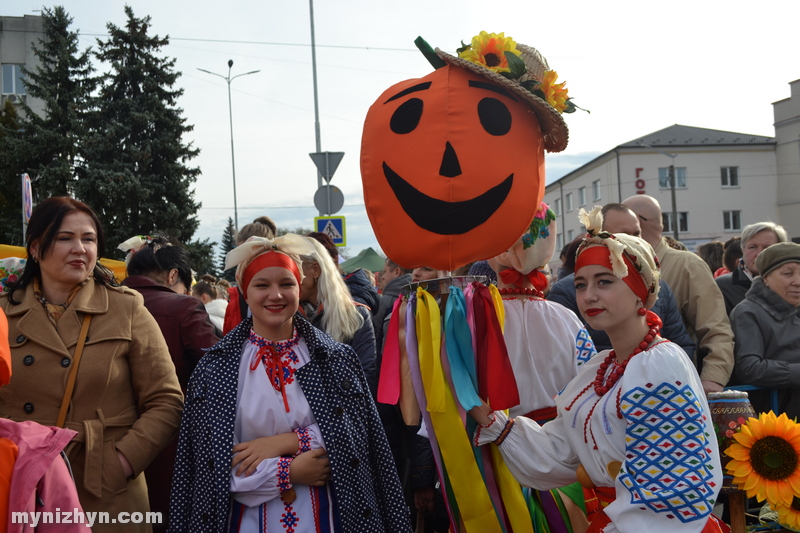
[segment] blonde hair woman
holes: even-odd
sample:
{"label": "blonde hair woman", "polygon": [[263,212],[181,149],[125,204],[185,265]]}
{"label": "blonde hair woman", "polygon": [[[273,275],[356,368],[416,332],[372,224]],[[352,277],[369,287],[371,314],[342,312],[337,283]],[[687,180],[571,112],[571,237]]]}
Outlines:
{"label": "blonde hair woman", "polygon": [[314,326],[331,336],[334,340],[350,345],[357,353],[371,390],[375,393],[377,384],[376,345],[370,312],[366,306],[355,303],[342,277],[327,250],[315,238],[303,237],[313,249],[309,254],[301,256],[304,278],[300,288],[301,311]]}

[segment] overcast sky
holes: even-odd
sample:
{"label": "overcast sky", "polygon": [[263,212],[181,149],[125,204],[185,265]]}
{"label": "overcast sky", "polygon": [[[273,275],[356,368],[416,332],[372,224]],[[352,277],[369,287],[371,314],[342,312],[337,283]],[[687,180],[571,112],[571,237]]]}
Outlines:
{"label": "overcast sky", "polygon": [[[417,35],[450,53],[480,31],[501,32],[539,50],[566,83],[576,103],[592,112],[566,115],[571,137],[565,153],[546,156],[549,181],[619,144],[676,123],[690,126],[774,136],[772,102],[790,97],[788,83],[800,77],[798,29],[800,3],[795,0],[750,2],[701,0],[662,2],[623,1],[515,2],[408,0],[399,3],[376,0],[315,0],[314,5],[321,139],[322,151],[345,151],[345,156],[331,183],[344,191],[347,239],[352,254],[370,245],[380,251],[364,211],[359,168],[362,123],[369,107],[385,89],[400,81],[425,76],[433,69],[412,44]],[[303,0],[281,1],[130,0],[136,16],[152,16],[151,33],[172,38],[164,54],[177,58],[184,116],[196,129],[186,138],[202,151],[192,162],[203,170],[196,184],[196,198],[203,203],[197,237],[219,241],[227,218],[234,215],[227,86],[224,80],[198,71],[198,67],[226,75],[228,59],[234,60],[232,75],[254,70],[261,72],[234,80],[232,87],[239,226],[265,213],[283,227],[311,226],[317,213],[312,200],[317,187],[316,169],[307,153],[316,151],[315,142],[309,3]],[[86,48],[105,35],[107,21],[123,27],[125,1],[69,0],[64,3]],[[7,16],[35,14],[33,2],[4,2],[0,14]]]}

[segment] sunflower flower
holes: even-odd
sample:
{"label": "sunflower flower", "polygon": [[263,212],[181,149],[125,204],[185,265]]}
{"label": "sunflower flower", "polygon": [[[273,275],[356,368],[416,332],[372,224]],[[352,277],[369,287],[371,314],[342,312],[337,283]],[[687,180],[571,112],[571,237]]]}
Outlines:
{"label": "sunflower flower", "polygon": [[568,91],[566,87],[566,82],[556,83],[558,76],[557,71],[545,71],[544,78],[539,88],[544,94],[547,102],[561,114],[568,108]]}
{"label": "sunflower flower", "polygon": [[795,531],[800,530],[800,498],[795,496],[791,505],[786,506],[784,505],[777,506],[773,509],[778,513],[778,521],[783,525]]}
{"label": "sunflower flower", "polygon": [[508,51],[519,57],[521,53],[517,48],[516,42],[511,37],[505,37],[503,32],[498,34],[481,31],[480,34],[472,38],[471,45],[459,51],[459,57],[466,60],[484,67],[495,72],[510,72],[510,68],[504,52]]}
{"label": "sunflower flower", "polygon": [[759,418],[750,418],[733,437],[737,441],[724,452],[733,459],[727,464],[727,470],[734,478],[734,482],[741,489],[746,491],[748,497],[755,497],[760,501],[767,500],[771,506],[792,506],[796,500],[795,495],[800,493],[800,470],[798,466],[800,454],[800,426],[788,419],[785,413],[777,417],[771,412],[761,413]]}

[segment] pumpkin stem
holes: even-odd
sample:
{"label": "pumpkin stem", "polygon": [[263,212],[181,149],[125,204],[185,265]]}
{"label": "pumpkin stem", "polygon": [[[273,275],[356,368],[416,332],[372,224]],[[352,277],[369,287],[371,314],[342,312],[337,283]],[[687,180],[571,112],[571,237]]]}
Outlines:
{"label": "pumpkin stem", "polygon": [[433,67],[436,69],[446,66],[445,61],[440,58],[435,52],[433,48],[420,36],[415,39],[414,43]]}

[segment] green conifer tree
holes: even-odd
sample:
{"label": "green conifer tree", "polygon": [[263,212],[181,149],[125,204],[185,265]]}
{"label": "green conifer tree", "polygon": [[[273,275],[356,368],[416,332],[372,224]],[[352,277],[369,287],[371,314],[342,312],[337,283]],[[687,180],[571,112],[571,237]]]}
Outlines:
{"label": "green conifer tree", "polygon": [[235,281],[235,269],[225,270],[225,261],[227,253],[236,247],[236,232],[232,218],[228,216],[228,221],[222,236],[219,255],[219,266],[218,270],[221,274],[221,277],[231,282]]}
{"label": "green conifer tree", "polygon": [[125,6],[127,21],[124,29],[108,23],[109,39],[98,41],[96,57],[110,67],[110,71],[102,77],[98,97],[90,121],[91,130],[86,145],[86,164],[76,185],[77,196],[93,206],[103,223],[110,248],[133,235],[151,233],[158,228],[187,244],[199,226],[197,214],[200,204],[195,201],[192,186],[200,172],[199,168],[186,166],[200,152],[182,140],[183,135],[193,129],[182,116],[183,110],[177,107],[177,100],[184,91],[173,87],[181,73],[174,71],[175,59],[162,57],[159,51],[170,42],[167,38],[148,35],[150,17],[136,18],[130,6]]}
{"label": "green conifer tree", "polygon": [[85,135],[85,116],[91,94],[96,84],[90,57],[90,48],[81,52],[78,45],[79,33],[70,29],[73,20],[61,5],[53,8],[44,8],[42,16],[44,35],[32,49],[39,61],[38,68],[31,70],[23,68],[27,96],[42,100],[44,104],[44,116],[37,115],[26,105],[19,141],[31,148],[31,157],[24,169],[34,180],[34,200],[40,200],[53,196],[72,195],[76,166],[81,165],[80,144]]}

